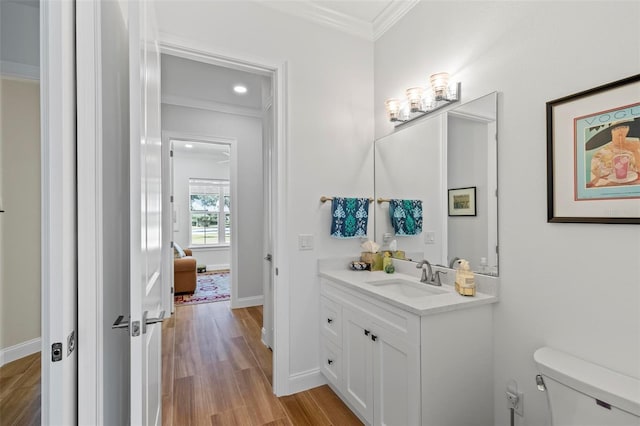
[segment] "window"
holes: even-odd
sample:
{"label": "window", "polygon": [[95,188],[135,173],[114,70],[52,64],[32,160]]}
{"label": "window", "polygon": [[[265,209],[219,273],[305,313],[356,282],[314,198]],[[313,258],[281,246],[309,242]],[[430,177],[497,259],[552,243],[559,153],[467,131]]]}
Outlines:
{"label": "window", "polygon": [[189,179],[190,207],[191,223],[190,246],[206,246],[227,245],[231,243],[230,232],[230,192],[228,180]]}

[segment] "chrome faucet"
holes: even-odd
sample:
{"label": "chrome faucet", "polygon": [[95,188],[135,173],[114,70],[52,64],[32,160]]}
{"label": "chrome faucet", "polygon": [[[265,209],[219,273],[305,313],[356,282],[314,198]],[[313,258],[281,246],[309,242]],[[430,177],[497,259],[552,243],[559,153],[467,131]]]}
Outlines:
{"label": "chrome faucet", "polygon": [[[427,260],[423,260],[419,262],[416,267],[419,269],[422,269],[422,276],[420,282],[436,286],[442,286],[441,279],[441,274],[447,274],[447,272],[438,270],[434,273],[431,264]],[[426,264],[426,270],[424,267]]]}
{"label": "chrome faucet", "polygon": [[457,261],[461,259],[459,257],[455,257],[450,261],[449,266],[450,269],[454,269],[454,266]]}
{"label": "chrome faucet", "polygon": [[[416,267],[418,269],[422,269],[422,276],[420,282],[427,283],[431,283],[433,280],[433,272],[432,267],[428,260],[423,260],[419,262],[418,263]],[[427,269],[422,267],[426,265]]]}

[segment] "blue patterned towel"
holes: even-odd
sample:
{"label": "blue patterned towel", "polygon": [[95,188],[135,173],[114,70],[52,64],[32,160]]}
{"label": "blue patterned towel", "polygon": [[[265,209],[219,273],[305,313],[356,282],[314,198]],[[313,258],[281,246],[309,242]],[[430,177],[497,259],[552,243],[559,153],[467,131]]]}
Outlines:
{"label": "blue patterned towel", "polygon": [[368,218],[369,198],[348,198],[334,197],[332,201],[332,213],[331,236],[337,238],[355,238],[366,237],[367,233]]}
{"label": "blue patterned towel", "polygon": [[422,213],[422,204],[421,200],[409,200],[391,199],[389,202],[389,212],[392,225],[397,236],[404,236],[417,235],[422,232],[422,224],[423,220]]}

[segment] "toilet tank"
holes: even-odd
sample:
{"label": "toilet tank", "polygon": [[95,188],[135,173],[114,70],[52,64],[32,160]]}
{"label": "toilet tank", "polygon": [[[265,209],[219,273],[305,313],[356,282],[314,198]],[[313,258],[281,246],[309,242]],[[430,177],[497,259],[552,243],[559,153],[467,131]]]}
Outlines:
{"label": "toilet tank", "polygon": [[552,417],[552,426],[640,426],[640,379],[627,376],[548,347],[543,347],[534,352],[534,359],[543,378]]}

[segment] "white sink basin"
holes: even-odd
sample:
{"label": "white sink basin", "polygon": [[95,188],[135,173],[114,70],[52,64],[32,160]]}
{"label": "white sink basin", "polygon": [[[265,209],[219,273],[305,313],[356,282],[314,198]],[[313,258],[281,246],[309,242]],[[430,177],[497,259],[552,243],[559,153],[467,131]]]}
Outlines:
{"label": "white sink basin", "polygon": [[432,296],[447,293],[447,291],[437,287],[427,284],[412,281],[400,278],[391,278],[382,280],[368,281],[367,283],[390,295],[398,295],[412,298],[417,297]]}

